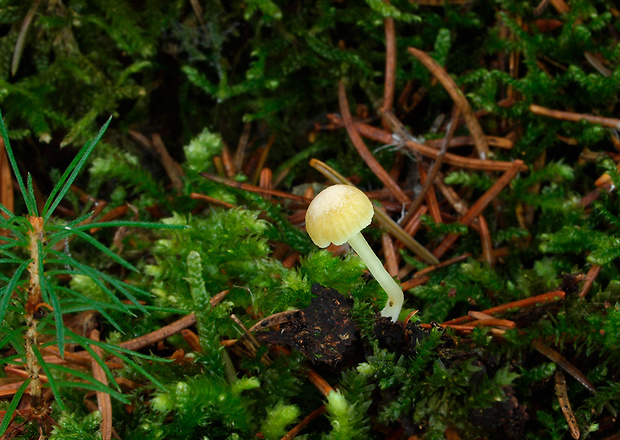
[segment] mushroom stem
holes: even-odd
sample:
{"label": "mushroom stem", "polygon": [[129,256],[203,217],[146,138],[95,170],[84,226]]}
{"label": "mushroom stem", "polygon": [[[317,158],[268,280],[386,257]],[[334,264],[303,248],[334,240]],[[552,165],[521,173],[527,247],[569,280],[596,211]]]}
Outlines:
{"label": "mushroom stem", "polygon": [[399,286],[386,270],[383,265],[365,239],[361,233],[357,233],[348,240],[349,245],[353,248],[358,255],[364,262],[372,274],[388,295],[388,300],[386,305],[381,312],[381,316],[392,318],[392,322],[396,322],[402,308],[404,298],[402,289]]}

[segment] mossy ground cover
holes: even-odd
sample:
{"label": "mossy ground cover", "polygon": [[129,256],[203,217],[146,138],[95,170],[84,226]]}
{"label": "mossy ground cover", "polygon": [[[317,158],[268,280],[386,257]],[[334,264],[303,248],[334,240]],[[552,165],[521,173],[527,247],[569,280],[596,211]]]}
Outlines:
{"label": "mossy ground cover", "polygon": [[[4,1],[0,1],[1,202],[0,277],[0,430],[6,439],[323,439],[478,439],[618,439],[620,396],[620,202],[618,198],[620,51],[620,10],[611,0],[522,2],[513,0],[283,1]],[[376,206],[375,222],[363,233],[405,292],[405,305],[397,323],[378,317],[387,296],[347,246],[318,250],[304,231],[304,213],[311,199],[324,186],[346,180],[365,191]],[[432,264],[411,238],[437,258]]]}

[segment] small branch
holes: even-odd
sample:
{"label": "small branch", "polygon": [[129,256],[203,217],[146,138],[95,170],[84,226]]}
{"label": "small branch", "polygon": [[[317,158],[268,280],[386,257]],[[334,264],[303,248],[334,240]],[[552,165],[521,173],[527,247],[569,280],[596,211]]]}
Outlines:
{"label": "small branch", "polygon": [[249,330],[251,332],[268,328],[272,326],[279,325],[284,323],[289,322],[291,316],[300,311],[296,309],[297,310],[287,310],[282,312],[276,313],[261,320],[254,324]]}
{"label": "small branch", "polygon": [[156,133],[152,135],[151,140],[150,140],[140,132],[130,130],[129,133],[132,138],[158,158],[162,164],[176,191],[180,191],[183,185],[182,181],[184,173],[180,165],[171,157],[166,148],[160,135]]}
{"label": "small branch", "polygon": [[440,173],[438,173],[438,178],[434,181],[439,190],[448,202],[459,215],[465,215],[469,208],[467,204],[462,200],[453,188],[449,186],[444,183],[444,176]]}
{"label": "small branch", "polygon": [[[447,128],[447,131],[442,143],[441,148],[428,174],[428,177],[424,184],[422,189],[416,198],[407,209],[407,213],[401,222],[405,223],[414,215],[427,193],[431,188],[433,184],[447,153],[447,149],[454,135],[457,125],[460,113],[457,107],[453,108],[452,116]],[[429,206],[430,211],[431,206]]]}

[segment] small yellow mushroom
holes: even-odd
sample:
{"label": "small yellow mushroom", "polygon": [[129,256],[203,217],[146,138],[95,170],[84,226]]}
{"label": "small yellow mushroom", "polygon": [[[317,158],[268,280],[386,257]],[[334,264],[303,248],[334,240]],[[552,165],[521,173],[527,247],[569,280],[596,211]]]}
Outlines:
{"label": "small yellow mushroom", "polygon": [[354,186],[338,184],[329,187],[319,193],[310,204],[306,214],[306,229],[313,242],[323,249],[331,244],[340,245],[347,242],[364,262],[372,274],[389,296],[387,304],[381,312],[382,316],[391,318],[395,322],[398,318],[404,299],[402,290],[386,270],[361,233],[361,231],[371,223],[374,213],[373,205],[365,194]]}

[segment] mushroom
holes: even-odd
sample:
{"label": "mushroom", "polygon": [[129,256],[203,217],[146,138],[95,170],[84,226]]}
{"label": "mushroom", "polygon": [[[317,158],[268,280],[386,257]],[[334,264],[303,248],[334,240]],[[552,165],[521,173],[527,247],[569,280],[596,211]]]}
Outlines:
{"label": "mushroom", "polygon": [[386,292],[388,296],[387,304],[381,312],[381,316],[388,317],[395,322],[398,318],[403,302],[403,291],[386,270],[361,233],[361,231],[371,223],[374,213],[374,209],[372,203],[364,193],[355,187],[350,185],[336,184],[323,190],[313,199],[308,208],[305,219],[307,231],[310,237],[317,246],[324,248],[330,244],[341,245],[347,242],[364,262],[372,274]]}

